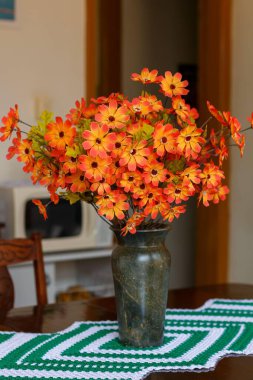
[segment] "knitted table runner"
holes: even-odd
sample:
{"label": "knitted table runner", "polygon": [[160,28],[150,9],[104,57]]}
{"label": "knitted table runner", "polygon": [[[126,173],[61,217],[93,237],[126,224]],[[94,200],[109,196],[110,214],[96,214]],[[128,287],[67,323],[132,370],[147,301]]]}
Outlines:
{"label": "knitted table runner", "polygon": [[203,307],[194,310],[182,309],[168,309],[166,313],[165,334],[164,344],[160,347],[142,348],[135,349],[121,345],[118,340],[117,323],[112,321],[94,322],[77,322],[64,331],[51,334],[39,334],[4,332],[0,333],[0,379],[60,379],[137,380],[144,379],[150,372],[161,371],[188,371],[213,369],[219,359],[228,355],[242,355],[253,354],[253,300],[229,300],[217,299],[208,301]]}

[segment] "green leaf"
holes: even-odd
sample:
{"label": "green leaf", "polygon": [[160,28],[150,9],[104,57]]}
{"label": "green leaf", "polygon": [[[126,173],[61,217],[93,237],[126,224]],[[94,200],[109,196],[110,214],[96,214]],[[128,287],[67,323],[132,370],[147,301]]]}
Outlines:
{"label": "green leaf", "polygon": [[65,199],[68,200],[71,205],[75,203],[80,200],[80,197],[78,193],[67,192],[65,193],[60,193],[60,196]]}
{"label": "green leaf", "polygon": [[176,159],[172,161],[171,161],[165,165],[167,169],[173,173],[174,174],[180,171],[183,171],[185,166],[185,158],[183,157],[179,158],[181,159]]}
{"label": "green leaf", "polygon": [[154,130],[154,127],[152,125],[144,123],[143,125],[142,132],[142,137],[147,140],[150,139]]}
{"label": "green leaf", "polygon": [[28,139],[32,141],[32,147],[35,152],[35,157],[40,157],[42,153],[43,157],[44,156],[43,149],[42,147],[46,145],[45,143],[44,136],[46,131],[46,127],[49,123],[53,121],[53,113],[46,111],[44,111],[40,116],[39,121],[38,119],[37,125],[31,127],[30,131],[28,133]]}
{"label": "green leaf", "polygon": [[79,155],[80,155],[81,152],[79,146],[75,145],[74,147],[67,147],[66,150],[66,156],[70,157],[74,157],[75,158]]}

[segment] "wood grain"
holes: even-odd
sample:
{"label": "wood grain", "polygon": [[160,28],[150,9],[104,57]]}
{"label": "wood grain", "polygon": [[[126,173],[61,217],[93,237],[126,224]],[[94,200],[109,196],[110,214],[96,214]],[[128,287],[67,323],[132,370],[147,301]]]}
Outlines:
{"label": "wood grain", "polygon": [[[200,21],[199,30],[199,110],[203,122],[211,115],[207,113],[206,100],[208,100],[218,108],[225,111],[229,109],[230,99],[230,48],[231,0],[199,0],[199,17]],[[208,208],[200,206],[197,212],[197,233],[196,256],[196,285],[222,283],[227,281],[229,246],[229,199],[224,202],[221,202],[217,205],[213,205]],[[223,167],[226,178],[226,185],[229,181],[229,161],[226,161]]]}

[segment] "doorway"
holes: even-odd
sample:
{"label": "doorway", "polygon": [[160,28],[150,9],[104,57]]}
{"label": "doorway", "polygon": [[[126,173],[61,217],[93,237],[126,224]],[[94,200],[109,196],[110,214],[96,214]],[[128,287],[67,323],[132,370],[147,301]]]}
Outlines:
{"label": "doorway", "polygon": [[[229,106],[230,63],[230,26],[231,0],[107,0],[87,0],[87,46],[91,47],[92,35],[95,43],[91,49],[92,54],[87,55],[87,79],[92,82],[87,95],[98,95],[121,91],[131,97],[138,95],[138,86],[129,79],[131,72],[140,72],[142,67],[156,68],[162,73],[167,70],[174,72],[178,71],[180,67],[198,67],[198,76],[197,87],[200,114],[205,118],[206,114],[205,100],[214,101],[217,107],[226,110]],[[187,211],[174,225],[168,243],[172,256],[173,263],[171,287],[181,287],[214,283],[227,282],[228,242],[228,201],[208,208],[201,207],[196,210],[194,200]],[[229,168],[229,163],[227,163],[225,170],[228,178]],[[90,75],[91,69],[96,72],[94,76]],[[222,50],[226,46],[226,55]],[[94,13],[92,18],[91,9]]]}

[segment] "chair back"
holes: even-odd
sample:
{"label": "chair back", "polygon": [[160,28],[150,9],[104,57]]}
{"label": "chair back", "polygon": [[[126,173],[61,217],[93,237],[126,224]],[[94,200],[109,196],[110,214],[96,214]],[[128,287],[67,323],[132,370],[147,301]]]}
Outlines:
{"label": "chair back", "polygon": [[47,304],[47,295],[45,275],[43,256],[41,241],[41,234],[35,233],[29,238],[0,239],[0,309],[9,309],[13,307],[14,303],[14,289],[12,280],[7,266],[29,261],[33,262],[35,277],[37,302],[39,306]]}

